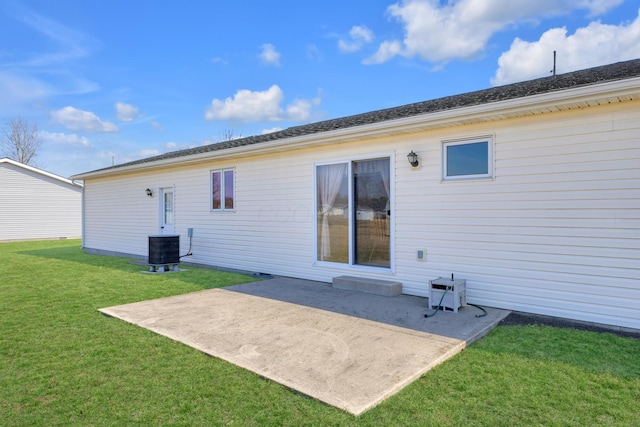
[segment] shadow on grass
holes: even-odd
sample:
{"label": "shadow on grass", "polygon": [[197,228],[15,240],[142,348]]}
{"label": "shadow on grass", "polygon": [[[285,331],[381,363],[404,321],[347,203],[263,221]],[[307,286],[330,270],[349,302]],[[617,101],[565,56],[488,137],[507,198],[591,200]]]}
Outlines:
{"label": "shadow on grass", "polygon": [[123,271],[127,271],[136,270],[129,265],[132,259],[127,258],[85,254],[80,247],[74,246],[63,246],[54,248],[29,250],[16,252],[18,254],[32,256],[42,258],[59,260],[67,262],[75,262],[86,265],[90,265],[98,267],[106,267],[116,269]]}
{"label": "shadow on grass", "polygon": [[68,245],[52,248],[16,251],[16,254],[31,256],[49,260],[54,260],[66,262],[71,262],[98,269],[107,269],[115,272],[139,274],[149,280],[175,280],[196,286],[200,289],[209,289],[256,281],[262,280],[259,277],[243,274],[212,269],[195,267],[188,267],[181,271],[156,274],[149,274],[145,261],[138,258],[130,258],[90,254],[86,254],[79,246]]}

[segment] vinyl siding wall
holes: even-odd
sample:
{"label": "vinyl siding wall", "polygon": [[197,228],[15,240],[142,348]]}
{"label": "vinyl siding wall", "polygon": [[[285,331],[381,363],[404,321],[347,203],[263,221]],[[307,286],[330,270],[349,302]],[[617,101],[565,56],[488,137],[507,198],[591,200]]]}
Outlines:
{"label": "vinyl siding wall", "polygon": [[[426,296],[429,279],[453,274],[467,280],[467,299],[471,303],[640,329],[640,103],[628,103],[477,124],[289,152],[173,169],[86,181],[86,248],[147,255],[147,236],[158,232],[159,199],[144,196],[145,187],[175,186],[175,232],[181,234],[182,254],[188,250],[187,227],[194,228],[191,262],[325,281],[344,274],[402,281],[405,293]],[[392,268],[386,271],[314,264],[314,164],[382,156],[392,157]],[[494,135],[495,179],[489,180],[441,182],[442,140],[489,135]],[[236,172],[235,212],[209,212],[210,169],[234,167]],[[420,155],[421,167],[412,170],[405,157],[411,149]],[[426,262],[415,260],[418,248],[427,250]]]}
{"label": "vinyl siding wall", "polygon": [[[609,324],[640,328],[640,121],[636,102],[634,112],[617,106],[546,115],[485,126],[481,129],[495,133],[495,180],[488,181],[440,183],[435,175],[422,186],[423,196],[406,211],[398,208],[396,228],[399,241],[405,236],[411,243],[402,246],[407,249],[425,247],[428,251],[426,264],[431,275],[448,277],[451,273],[468,280],[468,301],[485,305]],[[408,284],[409,290],[420,294],[419,272],[406,263],[415,285]],[[440,155],[436,148],[425,155],[431,159],[427,168],[437,169]],[[439,138],[458,137],[459,129],[440,132]],[[419,183],[412,178],[413,185],[397,183],[397,188],[412,189]],[[411,257],[398,253],[398,264]]]}
{"label": "vinyl siding wall", "polygon": [[8,163],[1,163],[0,168],[0,181],[3,191],[3,195],[0,201],[0,241],[13,240],[76,238],[81,236],[81,208],[82,188],[72,185]]}

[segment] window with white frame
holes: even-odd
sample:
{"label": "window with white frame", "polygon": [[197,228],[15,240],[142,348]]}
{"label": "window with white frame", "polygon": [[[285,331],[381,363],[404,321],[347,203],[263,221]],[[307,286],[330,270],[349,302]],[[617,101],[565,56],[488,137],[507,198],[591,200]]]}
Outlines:
{"label": "window with white frame", "polygon": [[444,141],[442,145],[442,179],[446,181],[454,180],[473,179],[488,179],[493,178],[493,137],[489,136],[487,137],[450,141]]}
{"label": "window with white frame", "polygon": [[223,169],[211,171],[211,193],[212,197],[211,208],[212,211],[230,211],[234,210],[234,169]]}

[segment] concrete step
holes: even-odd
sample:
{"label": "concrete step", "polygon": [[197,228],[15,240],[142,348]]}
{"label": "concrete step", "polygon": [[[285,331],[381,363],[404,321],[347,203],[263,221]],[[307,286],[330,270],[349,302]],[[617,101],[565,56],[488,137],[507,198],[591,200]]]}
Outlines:
{"label": "concrete step", "polygon": [[332,285],[335,289],[350,290],[354,290],[374,294],[386,296],[396,296],[402,294],[402,284],[398,282],[356,277],[350,276],[341,276],[333,278]]}

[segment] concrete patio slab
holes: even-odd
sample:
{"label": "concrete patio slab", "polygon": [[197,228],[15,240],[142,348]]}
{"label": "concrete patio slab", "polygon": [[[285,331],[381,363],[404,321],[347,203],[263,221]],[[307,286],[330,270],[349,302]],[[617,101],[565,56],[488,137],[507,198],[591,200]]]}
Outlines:
{"label": "concrete patio slab", "polygon": [[355,415],[359,415],[400,390],[430,369],[461,351],[471,342],[484,335],[510,313],[504,310],[486,309],[489,315],[479,318],[474,317],[481,311],[471,307],[464,307],[457,313],[440,312],[430,319],[423,316],[428,310],[425,298],[406,296],[388,297],[332,288],[331,284],[286,278],[269,280],[101,309],[103,313],[143,327],[244,368]]}

